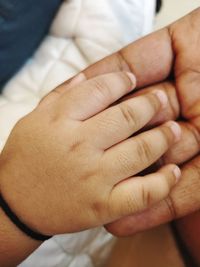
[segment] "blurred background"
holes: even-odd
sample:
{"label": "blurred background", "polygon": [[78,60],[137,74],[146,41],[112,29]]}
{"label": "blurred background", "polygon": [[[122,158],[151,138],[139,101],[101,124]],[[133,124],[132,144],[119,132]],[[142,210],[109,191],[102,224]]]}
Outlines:
{"label": "blurred background", "polygon": [[156,19],[155,29],[159,29],[166,25],[167,25],[175,20],[176,20],[184,15],[185,15],[194,9],[200,6],[200,0],[163,0],[163,6],[160,13],[159,14]]}

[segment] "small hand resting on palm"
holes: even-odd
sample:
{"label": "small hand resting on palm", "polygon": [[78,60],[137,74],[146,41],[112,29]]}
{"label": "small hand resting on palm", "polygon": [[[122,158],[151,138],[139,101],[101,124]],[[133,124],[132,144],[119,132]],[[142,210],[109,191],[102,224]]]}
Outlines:
{"label": "small hand resting on palm", "polygon": [[145,210],[168,196],[172,188],[180,178],[180,170],[176,165],[170,164],[165,166],[157,172],[143,177],[138,174],[156,161],[175,143],[180,140],[181,132],[180,127],[174,122],[169,122],[150,130],[138,133],[161,109],[167,105],[167,95],[163,92],[158,90],[112,105],[119,99],[130,92],[135,88],[136,82],[134,75],[126,72],[118,72],[98,76],[88,81],[82,73],[69,84],[64,84],[58,87],[45,98],[41,102],[35,110],[20,121],[15,126],[0,157],[0,183],[1,193],[6,201],[21,221],[39,233],[50,235],[74,232],[106,224],[125,216]]}

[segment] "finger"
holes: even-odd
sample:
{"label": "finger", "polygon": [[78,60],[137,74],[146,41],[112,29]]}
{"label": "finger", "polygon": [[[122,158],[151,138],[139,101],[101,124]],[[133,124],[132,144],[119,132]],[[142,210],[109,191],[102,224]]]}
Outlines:
{"label": "finger", "polygon": [[134,74],[123,72],[117,72],[98,76],[90,80],[84,82],[77,86],[73,87],[73,90],[69,90],[59,99],[58,104],[58,112],[60,112],[60,116],[66,117],[66,115],[73,119],[80,120],[84,120],[89,118],[98,113],[106,108],[114,102],[134,89],[136,82]]}
{"label": "finger", "polygon": [[[198,126],[200,124],[197,120],[192,123],[184,122],[179,121],[179,125],[181,126],[182,130],[182,135],[180,141],[174,144],[169,150],[162,158],[159,162],[163,165],[171,163],[178,164],[182,164],[186,162],[191,159],[198,154],[200,145],[200,131],[198,131]],[[175,120],[180,114],[180,110],[178,102],[178,99],[175,86],[173,82],[164,82],[147,88],[130,95],[128,98],[131,97],[131,98],[136,96],[141,95],[152,92],[155,90],[163,90],[167,94],[168,100],[167,105],[158,112],[158,114],[146,125],[147,130],[150,127],[154,127],[169,120]]]}
{"label": "finger", "polygon": [[[200,80],[200,73],[199,68],[200,64],[199,47],[199,36],[200,12],[200,8],[199,8],[183,18],[172,25],[170,31],[171,31],[171,35],[175,37],[174,42],[175,51],[178,51],[177,55],[175,71],[175,76],[177,89],[179,93],[179,98],[182,105],[182,112],[183,116],[190,119],[199,116],[200,96],[200,86],[199,88]],[[186,33],[188,34],[186,39]]]}
{"label": "finger", "polygon": [[177,95],[176,89],[174,83],[170,81],[166,81],[166,82],[159,83],[155,85],[147,87],[136,92],[130,94],[123,99],[128,99],[149,93],[151,93],[156,90],[162,91],[167,95],[168,101],[166,104],[147,125],[149,127],[154,127],[163,123],[170,120],[176,120],[180,115],[180,108]]}
{"label": "finger", "polygon": [[200,134],[192,124],[185,122],[179,122],[180,127],[181,126],[182,131],[181,139],[171,147],[163,157],[160,163],[165,164],[173,163],[176,164],[182,164],[190,160],[199,153],[200,147]]}
{"label": "finger", "polygon": [[63,94],[67,91],[73,87],[78,85],[79,84],[87,80],[86,75],[85,77],[84,73],[81,73],[76,76],[68,81],[60,85],[50,92],[50,93],[43,97],[39,103],[39,105],[40,107],[45,106],[53,102]]}
{"label": "finger", "polygon": [[112,233],[116,235],[123,236],[130,235],[159,225],[170,221],[187,215],[196,211],[200,209],[200,193],[199,195],[200,187],[200,155],[191,161],[183,166],[182,171],[182,176],[181,180],[168,197],[152,208],[140,214],[127,217],[105,227]]}
{"label": "finger", "polygon": [[181,176],[181,171],[177,166],[173,165],[169,165],[164,167],[156,173],[151,174],[143,177],[134,177],[126,180],[120,183],[114,187],[110,195],[109,202],[110,209],[112,214],[117,218],[128,215],[140,212],[145,210],[151,207],[156,203],[160,202],[160,201],[168,196],[172,188],[179,180]]}
{"label": "finger", "polygon": [[142,128],[157,114],[159,110],[167,104],[167,98],[166,94],[162,91],[157,90],[152,92],[152,93],[133,98],[111,107],[88,120],[86,122],[84,126],[87,136],[90,132],[90,138],[92,137],[96,145],[97,146],[102,149],[106,149],[116,144],[129,137]]}
{"label": "finger", "polygon": [[177,123],[173,122],[169,122],[162,126],[138,135],[138,136],[131,138],[107,150],[104,154],[102,158],[102,164],[104,167],[105,176],[109,175],[113,183],[113,179],[117,182],[125,178],[130,177],[140,172],[145,169],[151,165],[156,161],[168,150],[171,145],[179,140],[181,135],[181,131],[180,127]]}
{"label": "finger", "polygon": [[137,86],[142,87],[159,82],[165,80],[169,76],[173,62],[173,52],[172,48],[171,37],[167,28],[164,29],[143,38],[135,42],[124,48],[118,52],[111,55],[89,67],[84,72],[88,79],[89,78],[94,77],[100,74],[123,70],[125,71],[129,71],[135,74],[137,78]]}

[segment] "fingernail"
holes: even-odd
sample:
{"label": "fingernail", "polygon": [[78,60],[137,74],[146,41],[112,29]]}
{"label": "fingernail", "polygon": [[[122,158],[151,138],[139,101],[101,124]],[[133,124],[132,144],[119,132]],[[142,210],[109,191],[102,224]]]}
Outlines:
{"label": "fingernail", "polygon": [[134,74],[130,72],[126,72],[128,77],[129,77],[134,87],[135,87],[136,83],[136,78]]}
{"label": "fingernail", "polygon": [[174,175],[176,178],[176,183],[180,181],[179,180],[181,179],[181,172],[180,168],[176,166],[173,171]]}
{"label": "fingernail", "polygon": [[70,82],[69,84],[70,86],[74,86],[80,84],[82,82],[87,80],[87,79],[84,73],[80,73],[74,77]]}
{"label": "fingernail", "polygon": [[152,94],[155,94],[159,100],[162,106],[162,107],[166,107],[168,104],[168,99],[167,95],[164,91],[160,90],[156,90],[152,92],[154,93]]}
{"label": "fingernail", "polygon": [[166,126],[170,128],[173,133],[175,138],[175,142],[176,142],[180,141],[182,133],[182,131],[180,125],[178,123],[171,121],[167,123],[166,122]]}

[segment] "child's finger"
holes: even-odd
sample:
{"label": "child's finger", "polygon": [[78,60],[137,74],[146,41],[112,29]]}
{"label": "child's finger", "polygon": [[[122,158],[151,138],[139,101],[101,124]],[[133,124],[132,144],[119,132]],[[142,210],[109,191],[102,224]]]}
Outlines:
{"label": "child's finger", "polygon": [[92,138],[97,146],[102,149],[106,149],[126,139],[135,133],[142,128],[157,114],[161,107],[166,105],[168,101],[165,92],[157,90],[151,93],[130,99],[108,109],[98,114],[85,122],[85,127],[87,132],[90,132],[90,138]]}
{"label": "child's finger", "polygon": [[79,74],[62,84],[58,86],[53,90],[46,95],[40,100],[39,104],[40,108],[41,106],[45,106],[51,103],[51,102],[55,102],[61,95],[65,93],[70,89],[87,80],[87,79],[84,73],[79,73]]}
{"label": "child's finger", "polygon": [[155,117],[147,124],[147,127],[155,127],[155,126],[170,120],[176,120],[180,115],[180,107],[175,85],[173,82],[169,81],[165,81],[165,82],[153,85],[146,88],[130,94],[124,99],[128,99],[136,97],[141,95],[148,94],[156,90],[164,91],[168,99],[168,103],[161,109],[159,113],[157,113]]}
{"label": "child's finger", "polygon": [[180,140],[181,136],[181,128],[177,123],[173,122],[169,122],[159,127],[146,132],[142,133],[119,144],[107,150],[102,157],[105,175],[111,178],[111,182],[115,181],[116,183],[125,178],[135,175],[141,171],[145,169],[151,165],[156,161],[169,149],[171,145]]}
{"label": "child's finger", "polygon": [[179,168],[175,165],[170,164],[164,167],[157,172],[143,177],[134,177],[126,180],[120,183],[114,187],[110,195],[110,199],[109,206],[113,217],[118,218],[134,214],[135,213],[141,212],[151,207],[155,204],[166,198],[169,194],[171,190],[176,184],[179,180],[181,176],[181,172]]}
{"label": "child's finger", "polygon": [[125,72],[119,72],[115,73],[111,73],[102,75],[86,81],[73,88],[62,95],[58,102],[58,108],[60,111],[60,115],[66,117],[66,115],[71,118],[77,120],[85,120],[91,117],[100,112],[135,88],[136,84],[135,76],[133,74]]}

